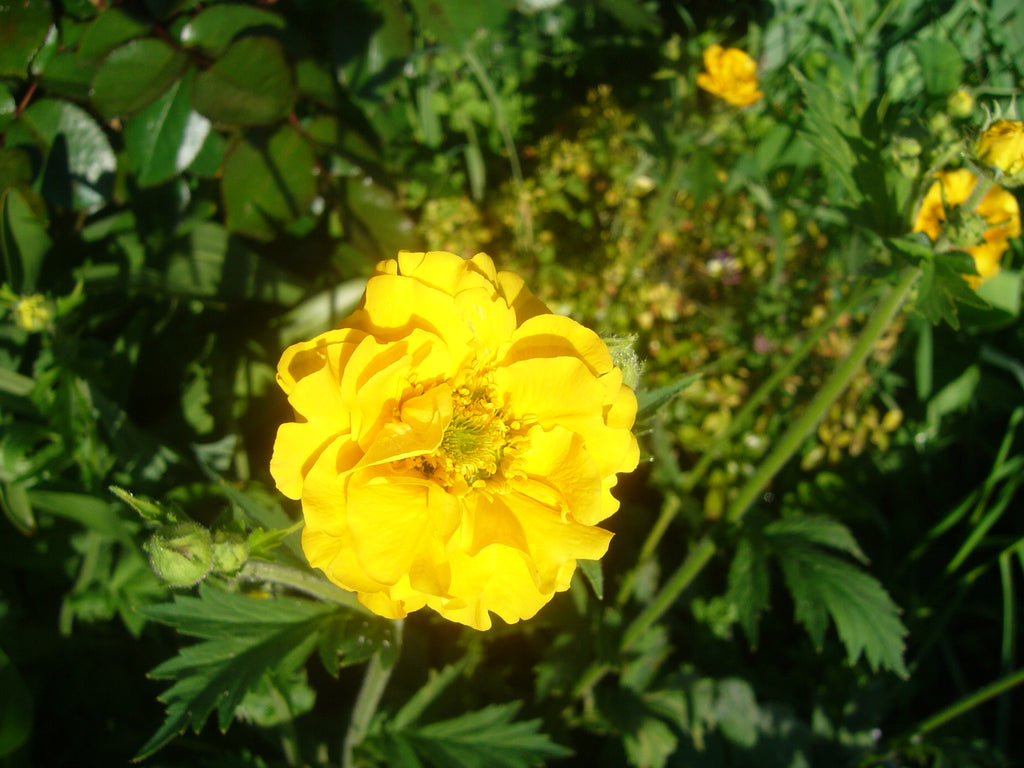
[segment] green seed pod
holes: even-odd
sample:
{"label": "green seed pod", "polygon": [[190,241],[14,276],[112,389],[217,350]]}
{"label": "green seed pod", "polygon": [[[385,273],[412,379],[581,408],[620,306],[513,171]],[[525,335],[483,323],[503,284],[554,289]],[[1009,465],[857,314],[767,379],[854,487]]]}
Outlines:
{"label": "green seed pod", "polygon": [[162,526],[144,546],[150,558],[151,567],[160,578],[172,587],[188,587],[197,584],[209,574],[213,561],[213,550],[210,532],[193,521]]}

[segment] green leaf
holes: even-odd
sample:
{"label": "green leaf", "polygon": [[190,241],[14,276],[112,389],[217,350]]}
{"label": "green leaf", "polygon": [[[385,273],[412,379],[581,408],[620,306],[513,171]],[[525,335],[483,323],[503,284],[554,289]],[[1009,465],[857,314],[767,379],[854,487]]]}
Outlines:
{"label": "green leaf", "polygon": [[[13,119],[16,113],[17,105],[13,96],[8,88],[4,85],[0,83],[0,132],[4,131]],[[2,179],[0,179],[0,189],[3,186]]]}
{"label": "green leaf", "polygon": [[113,485],[108,488],[114,495],[130,506],[145,520],[156,523],[163,524],[177,522],[177,515],[169,509],[145,496],[135,494],[125,489]]}
{"label": "green leaf", "polygon": [[954,330],[959,328],[957,305],[958,301],[971,306],[985,308],[986,304],[964,280],[963,275],[975,273],[973,260],[967,253],[952,252],[954,253],[936,254],[935,258],[921,263],[922,275],[918,285],[918,294],[913,308],[933,324],[945,320]]}
{"label": "green leaf", "polygon": [[40,220],[17,189],[9,188],[3,192],[0,215],[0,248],[7,279],[14,290],[24,295],[35,293],[37,280],[44,258],[52,246],[45,222]]}
{"label": "green leaf", "polygon": [[461,0],[411,0],[411,4],[421,24],[440,43],[455,47],[460,47],[469,42],[480,28],[497,29],[503,25],[511,9],[511,4],[500,0],[477,0],[471,3],[466,3]]}
{"label": "green leaf", "polygon": [[920,65],[926,94],[933,97],[946,96],[960,86],[963,76],[964,64],[957,46],[949,40],[936,37],[919,40],[913,47],[913,51]]}
{"label": "green leaf", "polygon": [[8,130],[7,146],[29,145],[37,147],[46,154],[46,165],[43,176],[42,187],[43,196],[59,205],[71,205],[77,210],[88,211],[102,206],[113,191],[113,181],[117,166],[116,157],[103,130],[89,113],[71,102],[54,99],[42,99],[31,104]]}
{"label": "green leaf", "polygon": [[236,238],[232,238],[224,227],[212,222],[201,222],[190,232],[186,251],[175,253],[169,260],[165,275],[167,290],[177,295],[182,295],[239,300],[261,301],[289,306],[300,299],[305,290],[294,279],[267,259],[259,256],[246,247]]}
{"label": "green leaf", "polygon": [[278,42],[270,37],[247,37],[234,42],[222,57],[199,75],[195,85],[193,103],[197,110],[214,122],[242,125],[261,125],[275,122],[287,116],[292,110],[297,94],[291,69]]}
{"label": "green leaf", "polygon": [[47,0],[18,0],[0,4],[0,77],[27,78],[29,64],[46,39],[52,20],[51,3]]}
{"label": "green leaf", "polygon": [[643,31],[658,35],[661,30],[661,22],[658,14],[637,0],[598,0],[597,5],[612,16],[629,31]]}
{"label": "green leaf", "polygon": [[33,508],[74,521],[93,531],[134,546],[133,535],[138,526],[130,523],[120,516],[115,504],[106,500],[85,494],[61,491],[29,490],[28,496]]}
{"label": "green leaf", "polygon": [[37,529],[37,525],[25,484],[20,482],[0,483],[0,503],[6,516],[18,530],[27,535],[33,534]]}
{"label": "green leaf", "polygon": [[745,535],[738,543],[728,574],[728,587],[726,598],[736,607],[738,621],[752,647],[757,647],[759,635],[758,630],[760,615],[768,606],[769,586],[768,557],[762,542]]}
{"label": "green leaf", "polygon": [[669,402],[679,393],[700,379],[703,374],[695,373],[684,377],[672,383],[653,390],[639,389],[636,394],[638,407],[636,421],[640,422],[651,417],[663,406]]}
{"label": "green leaf", "polygon": [[102,12],[92,21],[83,33],[79,41],[76,56],[85,65],[97,64],[117,47],[131,40],[148,34],[151,26],[121,8],[113,7]]}
{"label": "green leaf", "polygon": [[550,740],[546,734],[539,732],[541,720],[515,721],[515,717],[521,705],[518,701],[505,704],[490,706],[455,718],[413,728],[384,732],[390,740],[405,741],[428,763],[438,768],[527,768],[541,763],[546,759],[568,757],[572,752]]}
{"label": "green leaf", "polygon": [[150,674],[156,679],[173,680],[174,684],[158,698],[167,705],[167,718],[155,734],[140,750],[136,760],[152,754],[189,726],[198,731],[216,709],[220,730],[227,730],[236,709],[247,693],[258,689],[266,673],[287,677],[300,667],[317,645],[320,633],[334,621],[351,619],[335,607],[311,601],[288,598],[261,599],[202,586],[198,597],[178,596],[173,604],[147,606],[137,609],[146,617],[174,627],[183,634],[204,638],[203,642],[182,648],[177,656],[157,666]]}
{"label": "green leaf", "polygon": [[594,560],[580,560],[576,562],[581,571],[593,589],[598,601],[603,600],[603,573],[600,561]]}
{"label": "green leaf", "polygon": [[285,25],[284,17],[262,9],[238,4],[223,4],[210,7],[203,10],[182,27],[179,34],[179,41],[185,46],[198,48],[205,54],[212,57],[220,57],[233,40],[243,31],[255,28],[283,29]]}
{"label": "green leaf", "polygon": [[169,180],[190,166],[203,146],[211,127],[210,121],[191,108],[191,92],[195,74],[190,71],[147,107],[127,120],[124,129],[124,137],[130,168],[141,186],[153,186]]}
{"label": "green leaf", "polygon": [[906,630],[899,617],[899,609],[878,581],[848,561],[823,551],[806,540],[781,538],[775,541],[769,537],[787,585],[794,599],[796,619],[804,625],[816,645],[821,646],[829,616],[833,621],[852,663],[863,653],[873,671],[886,668],[906,677],[907,671],[903,658]]}
{"label": "green leaf", "polygon": [[268,240],[273,238],[291,222],[308,212],[316,193],[313,152],[305,138],[291,126],[284,125],[264,142],[254,136],[236,143],[230,150],[224,164],[222,187],[228,229],[257,239]]}
{"label": "green leaf", "polygon": [[27,741],[32,730],[33,720],[32,714],[33,704],[30,691],[16,668],[4,651],[0,648],[0,759],[10,755]]}
{"label": "green leaf", "polygon": [[400,209],[395,194],[369,177],[349,179],[346,184],[346,198],[349,210],[355,220],[345,223],[351,226],[350,233],[355,250],[367,253],[374,253],[379,258],[392,258],[399,250],[415,248],[416,234],[414,222]]}
{"label": "green leaf", "polygon": [[769,524],[764,529],[764,534],[772,538],[776,544],[783,539],[809,543],[838,550],[854,557],[862,562],[867,563],[866,558],[849,529],[839,521],[825,515],[810,515],[796,514],[784,517]]}
{"label": "green leaf", "polygon": [[133,39],[115,49],[104,61],[94,77],[92,85],[92,103],[99,112],[108,118],[129,115],[142,109],[154,101],[177,81],[188,65],[188,56],[162,41],[154,38]]}
{"label": "green leaf", "polygon": [[961,308],[961,315],[966,331],[992,331],[1006,326],[1014,322],[1020,316],[1021,297],[1024,290],[1024,273],[1014,270],[1003,269],[995,275],[985,280],[976,289],[977,296],[988,304],[988,308],[979,308],[967,305]]}

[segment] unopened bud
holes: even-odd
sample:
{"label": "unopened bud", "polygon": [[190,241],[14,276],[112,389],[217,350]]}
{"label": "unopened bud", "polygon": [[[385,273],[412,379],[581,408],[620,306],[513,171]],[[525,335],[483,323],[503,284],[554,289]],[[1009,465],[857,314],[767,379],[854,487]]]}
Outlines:
{"label": "unopened bud", "polygon": [[189,587],[203,580],[210,572],[213,560],[211,535],[207,529],[194,522],[189,521],[165,526],[159,529],[145,545],[154,572],[164,581],[172,587]]}
{"label": "unopened bud", "polygon": [[226,575],[231,575],[235,573],[245,564],[249,554],[249,549],[247,540],[239,534],[228,531],[220,530],[214,533],[212,548],[212,568],[215,572]]}

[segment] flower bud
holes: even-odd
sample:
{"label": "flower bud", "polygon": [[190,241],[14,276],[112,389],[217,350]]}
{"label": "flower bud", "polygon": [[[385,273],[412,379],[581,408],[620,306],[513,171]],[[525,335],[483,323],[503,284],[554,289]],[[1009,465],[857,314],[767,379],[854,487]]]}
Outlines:
{"label": "flower bud", "polygon": [[1024,183],[1024,122],[1001,119],[994,122],[982,135],[975,146],[975,156],[980,163],[993,167],[1005,176],[998,180],[1006,186],[1017,186]]}
{"label": "flower bud", "polygon": [[606,343],[614,364],[622,371],[624,384],[632,389],[636,389],[642,373],[643,365],[634,349],[637,339],[636,335],[631,334],[624,336],[615,336],[601,339]]}
{"label": "flower bud", "polygon": [[958,247],[964,248],[977,245],[983,241],[988,228],[988,224],[984,217],[975,212],[966,210],[961,207],[955,207],[948,212],[947,219],[943,232],[951,243]]}
{"label": "flower bud", "polygon": [[13,306],[12,311],[16,324],[24,330],[31,332],[37,332],[46,328],[53,320],[53,310],[51,304],[43,295],[36,294],[20,298]]}
{"label": "flower bud", "polygon": [[975,102],[973,95],[967,90],[960,88],[950,94],[947,100],[947,111],[953,118],[964,119],[970,117],[974,110]]}
{"label": "flower bud", "polygon": [[207,529],[193,521],[162,526],[144,546],[150,558],[151,567],[160,578],[172,587],[189,587],[204,579],[210,572],[213,560],[211,535]]}
{"label": "flower bud", "polygon": [[245,563],[249,555],[248,541],[242,536],[234,532],[219,530],[214,533],[212,548],[212,568],[216,573],[231,575],[237,572]]}

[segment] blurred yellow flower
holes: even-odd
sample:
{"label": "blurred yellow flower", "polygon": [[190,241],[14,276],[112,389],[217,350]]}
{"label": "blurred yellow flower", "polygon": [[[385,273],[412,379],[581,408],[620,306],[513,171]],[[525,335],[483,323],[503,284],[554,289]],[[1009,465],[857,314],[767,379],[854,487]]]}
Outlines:
{"label": "blurred yellow flower", "polygon": [[[1020,235],[1021,229],[1019,208],[1015,196],[1000,187],[994,185],[976,206],[975,211],[983,220],[987,227],[976,243],[962,248],[974,258],[978,276],[967,276],[968,282],[974,287],[998,273],[1001,256],[1008,246],[1008,239]],[[938,239],[943,230],[943,224],[947,219],[947,211],[967,201],[979,180],[973,172],[967,169],[937,172],[936,178],[923,199],[913,227],[913,232],[925,232],[933,241]]]}
{"label": "blurred yellow flower", "polygon": [[12,313],[16,323],[21,328],[30,332],[38,332],[47,327],[53,319],[53,309],[44,295],[34,294],[20,298],[12,307]]}
{"label": "blurred yellow flower", "polygon": [[718,45],[712,45],[703,52],[703,58],[706,71],[697,74],[697,86],[720,97],[734,106],[745,106],[755,103],[763,97],[763,92],[758,89],[758,81],[755,61],[744,51],[733,48],[726,49]]}
{"label": "blurred yellow flower", "polygon": [[980,162],[998,169],[1008,176],[1014,176],[1024,171],[1024,122],[1001,119],[994,122],[981,136],[976,146],[975,155]]}
{"label": "blurred yellow flower", "polygon": [[619,508],[611,493],[618,473],[634,470],[640,458],[632,427],[638,405],[601,338],[571,319],[551,313],[512,272],[498,272],[486,253],[466,260],[447,252],[399,253],[397,260],[380,261],[368,282],[361,306],[336,329],[286,349],[278,367],[278,379],[298,417],[279,428],[270,469],[281,492],[301,501],[305,520],[302,544],[310,563],[380,616],[398,618],[427,605],[448,619],[483,630],[491,627],[490,611],[510,623],[533,616],[558,591],[567,590],[578,559],[598,559],[604,555],[612,534],[596,526]]}

